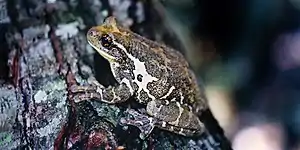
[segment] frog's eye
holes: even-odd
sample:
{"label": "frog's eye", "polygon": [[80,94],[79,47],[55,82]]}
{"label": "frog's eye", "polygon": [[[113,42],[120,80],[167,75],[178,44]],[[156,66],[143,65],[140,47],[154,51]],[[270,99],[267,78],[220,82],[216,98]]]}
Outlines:
{"label": "frog's eye", "polygon": [[103,47],[107,47],[106,48],[111,46],[112,42],[112,38],[107,34],[102,34],[101,38],[100,36],[100,41]]}

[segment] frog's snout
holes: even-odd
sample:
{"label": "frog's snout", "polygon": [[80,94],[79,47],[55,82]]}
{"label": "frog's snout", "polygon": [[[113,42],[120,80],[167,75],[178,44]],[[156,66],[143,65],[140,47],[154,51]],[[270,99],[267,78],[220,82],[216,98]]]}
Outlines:
{"label": "frog's snout", "polygon": [[88,30],[87,35],[89,37],[97,37],[95,36],[99,35],[98,31],[94,28],[92,28]]}

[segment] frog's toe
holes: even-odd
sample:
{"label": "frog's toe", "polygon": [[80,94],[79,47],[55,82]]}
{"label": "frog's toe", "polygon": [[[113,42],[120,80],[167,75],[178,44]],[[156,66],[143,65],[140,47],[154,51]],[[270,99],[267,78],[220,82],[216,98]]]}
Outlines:
{"label": "frog's toe", "polygon": [[126,125],[121,125],[123,126],[122,129],[126,131],[127,129],[128,131],[128,126]]}
{"label": "frog's toe", "polygon": [[144,140],[145,139],[150,135],[148,134],[146,134],[142,132],[139,134],[140,139]]}
{"label": "frog's toe", "polygon": [[73,96],[74,102],[78,103],[79,102],[88,100],[93,99],[101,99],[101,95],[99,93],[95,92],[90,92],[86,93],[78,93]]}
{"label": "frog's toe", "polygon": [[139,112],[142,114],[147,114],[147,112],[145,108],[142,108],[138,109],[138,113]]}
{"label": "frog's toe", "polygon": [[[119,125],[120,124],[122,126],[127,126],[128,122],[127,124],[127,118],[123,117],[121,118],[120,119]],[[123,128],[126,129],[127,131],[127,128]]]}
{"label": "frog's toe", "polygon": [[70,91],[73,93],[86,92],[92,91],[96,91],[97,90],[97,86],[88,86],[90,85],[84,86],[77,85],[73,85],[70,87]]}
{"label": "frog's toe", "polygon": [[145,125],[139,128],[141,131],[140,135],[138,136],[142,139],[144,139],[149,136],[154,128],[154,125],[148,124],[149,125]]}

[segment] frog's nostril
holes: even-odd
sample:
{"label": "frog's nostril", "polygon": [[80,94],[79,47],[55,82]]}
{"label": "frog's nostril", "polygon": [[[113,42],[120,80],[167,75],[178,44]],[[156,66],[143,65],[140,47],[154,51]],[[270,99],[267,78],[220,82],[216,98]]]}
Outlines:
{"label": "frog's nostril", "polygon": [[88,35],[91,36],[96,36],[97,35],[97,31],[95,29],[91,29],[88,31]]}

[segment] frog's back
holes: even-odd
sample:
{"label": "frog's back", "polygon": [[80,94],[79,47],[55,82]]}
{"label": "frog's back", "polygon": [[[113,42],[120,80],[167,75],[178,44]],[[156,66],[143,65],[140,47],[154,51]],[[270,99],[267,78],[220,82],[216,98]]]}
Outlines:
{"label": "frog's back", "polygon": [[[135,57],[139,57],[141,61],[145,62],[146,67],[150,74],[155,77],[160,78],[159,81],[149,83],[148,86],[151,94],[158,98],[164,97],[166,94],[170,95],[166,98],[170,100],[176,98],[175,101],[180,101],[189,105],[190,106],[195,107],[204,103],[203,91],[200,90],[196,79],[194,74],[184,56],[178,51],[172,48],[160,43],[146,38],[125,28],[119,27],[120,31],[124,33],[129,33],[129,40],[127,41],[128,51]],[[171,93],[168,93],[173,86],[174,91],[173,89]]]}
{"label": "frog's back", "polygon": [[[169,85],[170,83],[169,88],[173,86],[177,89],[180,89],[178,93],[174,93],[175,96],[183,95],[186,103],[194,104],[194,102],[198,101],[202,102],[205,98],[203,98],[203,91],[201,91],[199,87],[194,73],[190,68],[188,63],[183,55],[178,51],[165,45],[148,39],[138,35],[138,34],[133,33],[134,36],[138,36],[142,38],[134,38],[137,39],[141,39],[141,41],[146,43],[146,45],[149,45],[152,50],[149,51],[149,49],[145,49],[144,53],[154,53],[151,55],[156,55],[157,57],[155,58],[162,58],[164,63],[159,66],[164,66],[165,64],[167,71],[167,78]],[[136,42],[139,43],[141,42]]]}

